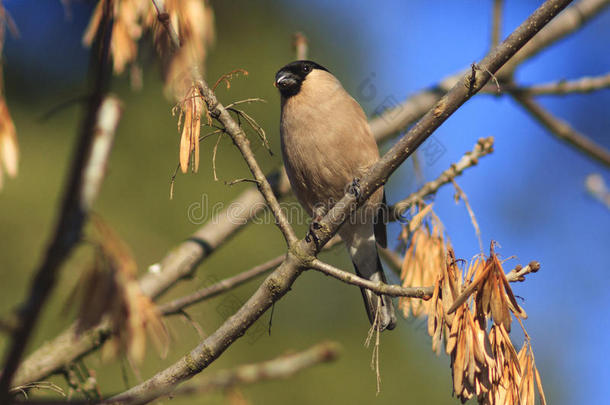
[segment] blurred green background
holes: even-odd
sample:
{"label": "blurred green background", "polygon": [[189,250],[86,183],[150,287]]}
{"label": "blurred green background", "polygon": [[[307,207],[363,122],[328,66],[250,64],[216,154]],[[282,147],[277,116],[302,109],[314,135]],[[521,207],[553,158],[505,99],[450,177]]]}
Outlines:
{"label": "blurred green background", "polygon": [[[234,79],[230,90],[222,89],[217,92],[223,103],[256,96],[268,100],[245,108],[266,129],[274,155],[270,156],[251,133],[255,152],[264,170],[270,171],[282,164],[279,149],[279,98],[272,82],[276,69],[294,59],[290,36],[299,29],[310,38],[310,57],[333,70],[356,99],[359,86],[368,77],[377,77],[379,90],[400,99],[467,65],[484,54],[488,40],[491,2],[447,1],[448,9],[440,11],[426,2],[413,2],[412,7],[398,2],[376,7],[347,2],[214,1],[217,41],[208,58],[207,76],[212,83],[221,74],[242,67],[249,72],[248,77]],[[54,107],[85,94],[87,52],[80,43],[92,2],[71,2],[72,19],[66,19],[59,1],[50,1],[34,13],[32,1],[5,1],[23,35],[20,39],[9,39],[4,60],[7,101],[18,132],[21,151],[20,176],[7,182],[0,195],[0,314],[6,314],[23,300],[52,228],[82,111],[76,102],[43,120],[42,117]],[[263,383],[241,389],[246,399],[254,404],[367,403],[457,403],[451,396],[451,371],[445,354],[438,357],[431,352],[424,320],[402,320],[394,332],[383,333],[380,352],[382,390],[378,396],[374,372],[370,368],[372,350],[363,346],[369,327],[359,290],[310,271],[297,280],[292,291],[275,305],[272,334],[267,334],[268,312],[258,322],[254,330],[231,346],[204,374],[245,363],[268,359],[289,351],[304,349],[322,340],[336,340],[344,347],[339,361],[307,370],[286,381]],[[593,349],[587,360],[569,361],[578,351],[560,358],[557,353],[573,342],[587,342],[588,332],[571,339],[569,332],[563,339],[553,336],[562,314],[554,305],[563,301],[553,293],[542,292],[561,280],[573,281],[567,272],[574,268],[544,267],[546,260],[568,251],[560,246],[571,246],[568,263],[585,255],[569,238],[558,239],[575,231],[562,222],[565,213],[546,211],[553,204],[528,201],[527,210],[519,194],[540,191],[544,182],[548,194],[582,200],[582,191],[553,189],[554,182],[547,179],[530,178],[510,165],[526,145],[535,146],[523,137],[535,136],[549,153],[541,157],[542,168],[524,165],[530,174],[552,171],[546,164],[564,153],[577,160],[577,175],[582,178],[591,167],[544,135],[542,130],[524,122],[517,130],[510,123],[528,121],[509,102],[475,99],[438,135],[449,152],[437,164],[424,167],[430,179],[472,147],[478,137],[499,134],[497,161],[482,162],[487,169],[475,169],[465,175],[466,193],[497,179],[497,184],[507,185],[501,201],[500,194],[478,193],[471,200],[484,231],[484,243],[490,238],[507,241],[505,255],[519,254],[522,263],[536,258],[543,262],[543,270],[516,292],[532,300],[525,307],[533,320],[528,323],[550,403],[572,403],[567,388],[556,381],[575,378],[608,344]],[[211,158],[215,136],[201,143],[202,152],[199,174],[177,175],[173,200],[169,200],[169,181],[177,163],[179,136],[170,103],[164,98],[160,73],[148,40],[144,40],[140,50],[145,82],[142,91],[132,91],[126,76],[113,79],[112,90],[125,104],[107,176],[95,208],[131,246],[142,273],[199,227],[188,219],[188,207],[206,200],[211,205],[230,201],[250,184],[225,185],[225,181],[248,176],[247,166],[226,136],[219,147],[217,166],[220,181],[213,181]],[[192,280],[180,283],[159,301],[165,302],[209,283],[210,278],[221,279],[245,270],[284,251],[282,235],[272,224],[250,225],[206,260]],[[104,393],[121,391],[170,364],[200,341],[192,326],[176,316],[166,320],[172,335],[171,349],[166,359],[160,359],[151,347],[138,376],[121,361],[103,363],[98,353],[88,356],[84,363],[95,371]],[[29,346],[31,351],[72,323],[75,311],[63,309],[91,253],[85,246],[79,249],[62,269],[61,277]],[[462,208],[452,208],[451,191],[446,189],[437,199],[459,256],[467,258],[478,251],[469,220]],[[208,334],[223,322],[223,311],[233,303],[245,301],[258,285],[260,279],[230,293],[190,308],[188,312]],[[404,196],[417,186],[408,164],[390,181],[390,202]],[[506,34],[532,11],[534,4],[506,4]],[[593,125],[593,135],[609,128],[607,117],[591,123],[575,106],[569,116],[582,125]],[[608,215],[596,207],[577,211],[579,224],[596,223]],[[323,259],[349,270],[352,266],[341,246],[323,255]],[[221,394],[202,399],[176,398],[174,404],[227,402]],[[602,73],[610,66],[607,59],[592,57],[599,72],[567,71],[576,75]],[[602,324],[607,325],[607,294],[599,295]],[[593,275],[607,268],[607,251],[593,267]],[[540,230],[539,236],[526,227],[552,223],[557,227]],[[567,310],[567,323],[578,322],[580,310]],[[359,100],[368,113],[375,110],[376,103]],[[464,25],[452,19],[455,14],[472,22]],[[607,232],[597,237],[602,245],[608,240]],[[604,397],[601,391],[589,392],[592,398]],[[53,381],[65,387],[63,379],[54,376]],[[393,227],[389,240],[395,239],[398,229]],[[0,349],[4,349],[6,336],[0,336]],[[595,291],[596,279],[586,285]]]}

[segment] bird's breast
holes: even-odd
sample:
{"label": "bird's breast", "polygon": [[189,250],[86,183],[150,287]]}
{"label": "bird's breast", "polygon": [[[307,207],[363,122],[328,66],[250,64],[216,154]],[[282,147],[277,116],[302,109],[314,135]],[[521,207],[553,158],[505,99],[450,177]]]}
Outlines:
{"label": "bird's breast", "polygon": [[[345,193],[346,187],[356,177],[360,177],[378,158],[378,151],[365,117],[358,104],[349,97],[346,104],[330,99],[322,103],[313,103],[298,99],[298,95],[283,102],[280,128],[283,159],[294,192],[301,203],[311,215],[317,205],[327,209],[339,200]],[[354,107],[360,110],[354,111]]]}

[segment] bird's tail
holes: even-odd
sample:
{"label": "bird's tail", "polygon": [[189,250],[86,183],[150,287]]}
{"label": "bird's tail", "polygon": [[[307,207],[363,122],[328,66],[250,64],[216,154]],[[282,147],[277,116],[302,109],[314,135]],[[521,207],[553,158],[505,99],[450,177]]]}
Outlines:
{"label": "bird's tail", "polygon": [[[379,258],[372,226],[347,224],[339,231],[347,246],[355,268],[357,275],[374,282],[382,282],[386,283],[386,278]],[[369,290],[362,288],[361,290],[367,314],[371,324],[375,324],[376,316],[381,330],[388,329],[394,329],[396,322],[396,317],[391,297],[384,295],[380,296]]]}
{"label": "bird's tail", "polygon": [[[385,295],[380,296],[365,288],[361,288],[361,292],[363,297],[365,306],[370,323],[373,325],[377,316],[379,321],[380,330],[392,330],[396,325],[396,317],[393,305],[390,297]],[[375,252],[377,264],[375,271],[362,271],[355,262],[353,262],[357,275],[370,280],[370,281],[387,283],[387,281],[379,258],[377,252]]]}

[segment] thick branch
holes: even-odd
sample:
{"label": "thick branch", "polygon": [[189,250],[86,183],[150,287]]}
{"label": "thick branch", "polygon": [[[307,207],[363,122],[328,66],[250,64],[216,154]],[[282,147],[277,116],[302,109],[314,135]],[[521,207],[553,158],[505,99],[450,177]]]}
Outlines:
{"label": "thick branch", "polygon": [[[333,342],[323,342],[301,352],[291,353],[263,362],[238,366],[232,369],[220,371],[191,382],[171,391],[155,391],[147,392],[142,396],[127,398],[120,403],[134,405],[146,402],[164,395],[168,395],[172,397],[199,394],[206,394],[216,391],[227,390],[236,386],[247,385],[272,380],[287,379],[302,371],[317,365],[333,361],[337,359],[340,353],[340,346]],[[45,405],[57,405],[61,404],[82,405],[91,405],[95,403],[88,400],[47,401],[35,399],[27,402],[32,404]],[[108,405],[114,404],[118,402],[111,400],[96,402],[100,405]],[[17,404],[22,402],[13,402]]]}
{"label": "thick branch", "polygon": [[[239,366],[230,370],[224,370],[184,385],[170,392],[172,397],[178,396],[209,393],[215,391],[226,390],[236,386],[252,384],[264,381],[289,378],[301,371],[319,364],[336,360],[340,352],[339,344],[332,342],[324,342],[316,345],[304,351],[285,355],[265,362]],[[136,397],[133,401],[127,400],[126,404],[138,404],[147,402],[165,393],[159,392],[150,392],[141,397]],[[102,404],[114,404],[111,400]]]}
{"label": "thick branch", "polygon": [[[355,208],[356,203],[360,204],[386,182],[388,178],[410,154],[430,136],[445,120],[489,81],[492,75],[554,16],[560,12],[570,2],[566,0],[549,0],[542,5],[501,44],[497,47],[478,64],[473,64],[471,72],[467,74],[444,96],[439,100],[433,108],[374,165],[360,182],[360,192],[356,195],[348,193],[334,206],[320,222],[321,229],[317,234],[319,242],[322,246],[336,231],[341,223],[348,217]],[[303,250],[311,254],[317,253],[318,247],[301,243]]]}
{"label": "thick branch", "polygon": [[[514,70],[524,62],[564,37],[576,31],[610,5],[610,0],[582,0],[568,8],[549,24],[514,56],[502,69],[506,76],[510,76]],[[469,69],[464,69],[458,73],[451,75],[444,79],[435,87],[421,91],[408,97],[406,101],[393,108],[389,109],[369,122],[373,133],[377,139],[383,139],[402,130],[412,124],[431,108],[464,74]]]}
{"label": "thick branch", "polygon": [[[156,299],[180,280],[190,278],[197,267],[217,249],[240,231],[254,218],[266,209],[265,201],[256,189],[250,188],[245,191],[222,211],[194,233],[185,241],[173,249],[158,263],[151,266],[155,271],[150,271],[140,278],[140,286],[144,293]],[[103,323],[78,335],[74,324],[50,342],[35,351],[20,366],[14,380],[15,386],[42,379],[60,370],[67,365],[99,347],[110,336],[110,328],[107,323]],[[288,184],[279,180],[277,176],[270,176],[270,182],[279,196],[287,195],[290,189]],[[238,211],[231,207],[244,207]]]}
{"label": "thick branch", "polygon": [[[361,191],[358,200],[353,194],[348,194],[341,199],[320,222],[321,229],[317,234],[319,243],[309,243],[304,240],[290,244],[290,249],[286,259],[262,284],[246,303],[216,331],[176,363],[147,380],[113,399],[118,401],[153,390],[166,389],[187,379],[200,372],[219,356],[238,338],[276,301],[286,294],[298,276],[315,260],[314,256],[326,242],[330,240],[341,224],[355,208],[354,203],[362,204],[413,151],[460,106],[484,86],[493,74],[550,20],[569,4],[570,0],[548,0],[522,24],[500,45],[457,84],[376,164],[360,182]],[[219,110],[215,97],[208,100],[214,94],[204,87],[203,94],[212,116],[224,119],[223,125],[230,131],[234,123],[228,113]]]}
{"label": "thick branch", "polygon": [[499,72],[497,76],[508,77],[525,61],[533,57],[556,42],[579,29],[591,19],[610,5],[610,0],[581,0],[569,8],[553,21],[544,29],[523,47],[518,52]]}
{"label": "thick branch", "polygon": [[44,257],[35,274],[28,297],[18,312],[16,326],[12,338],[12,342],[7,348],[3,370],[0,379],[0,403],[8,402],[9,390],[12,381],[40,313],[56,282],[60,267],[68,257],[75,245],[80,241],[82,230],[90,210],[99,190],[106,163],[120,115],[119,102],[114,98],[104,98],[109,78],[109,65],[108,61],[111,33],[111,13],[108,5],[105,9],[92,53],[91,65],[93,76],[92,91],[82,123],[67,182],[63,195],[63,201],[59,212],[57,224]]}
{"label": "thick branch", "polygon": [[610,152],[587,137],[573,129],[569,124],[554,116],[531,97],[522,95],[518,93],[512,93],[515,100],[531,114],[534,118],[554,135],[599,162],[606,166],[610,166]]}

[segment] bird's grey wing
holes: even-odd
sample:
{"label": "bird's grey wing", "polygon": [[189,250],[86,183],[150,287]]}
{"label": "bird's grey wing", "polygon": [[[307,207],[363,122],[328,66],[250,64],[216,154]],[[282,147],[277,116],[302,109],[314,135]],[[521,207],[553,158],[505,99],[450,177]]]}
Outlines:
{"label": "bird's grey wing", "polygon": [[374,230],[375,237],[376,241],[381,247],[386,248],[387,246],[387,233],[386,226],[388,219],[388,213],[389,213],[387,204],[386,199],[385,190],[383,193],[382,201],[380,205],[375,219]]}

